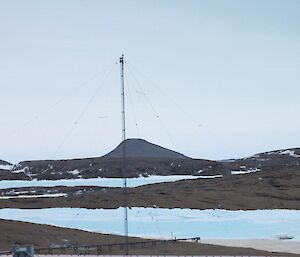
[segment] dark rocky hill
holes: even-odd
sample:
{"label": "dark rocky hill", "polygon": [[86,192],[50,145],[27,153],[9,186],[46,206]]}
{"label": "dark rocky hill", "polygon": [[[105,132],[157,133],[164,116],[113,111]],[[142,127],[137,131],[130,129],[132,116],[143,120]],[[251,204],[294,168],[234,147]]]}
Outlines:
{"label": "dark rocky hill", "polygon": [[[41,179],[52,179],[75,178],[111,177],[123,177],[122,168],[123,163],[122,158],[101,157],[97,158],[91,158],[67,160],[58,160],[24,161],[16,165],[12,173],[16,172],[23,177],[25,173],[28,179],[34,178]],[[197,175],[199,171],[207,170],[208,171],[212,169],[216,171],[221,168],[221,164],[217,162],[206,160],[196,160],[185,158],[180,159],[164,158],[128,158],[126,161],[126,177],[133,177],[155,175],[188,175],[190,174]]]}
{"label": "dark rocky hill", "polygon": [[[14,176],[17,174],[21,177],[18,179],[30,179],[34,178],[39,179],[48,179],[79,178],[106,177],[123,177],[122,168],[123,163],[122,154],[122,149],[125,143],[126,151],[126,177],[133,177],[155,175],[188,175],[190,174],[197,175],[199,171],[219,170],[223,164],[213,161],[198,159],[199,160],[192,159],[182,154],[148,142],[141,139],[128,139],[119,145],[109,153],[101,157],[63,160],[51,160],[23,161],[16,165],[13,170]],[[0,179],[13,179],[9,176],[4,177],[0,175]]]}
{"label": "dark rocky hill", "polygon": [[242,159],[233,159],[226,161],[216,161],[200,159],[193,159],[176,152],[148,142],[141,139],[129,139],[122,143],[109,153],[101,157],[63,160],[49,160],[27,161],[21,162],[14,166],[13,170],[8,170],[0,173],[0,179],[48,179],[81,178],[104,177],[123,177],[122,168],[123,163],[122,158],[122,148],[125,143],[126,151],[126,177],[133,177],[155,175],[184,175],[217,176],[226,176],[265,171],[281,170],[282,171],[289,170],[299,166],[300,162],[300,148],[279,150],[261,153]]}
{"label": "dark rocky hill", "polygon": [[126,157],[131,158],[157,158],[164,159],[162,158],[174,159],[178,159],[189,158],[181,154],[176,152],[154,144],[148,142],[148,141],[141,139],[128,139],[118,145],[115,149],[106,155],[103,156],[105,157],[116,158],[122,158],[123,154],[123,148],[125,148],[126,152]]}

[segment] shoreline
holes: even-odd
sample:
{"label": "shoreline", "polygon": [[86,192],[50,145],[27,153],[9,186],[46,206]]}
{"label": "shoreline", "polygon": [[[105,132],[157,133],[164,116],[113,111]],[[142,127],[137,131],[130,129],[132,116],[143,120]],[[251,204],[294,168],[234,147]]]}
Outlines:
{"label": "shoreline", "polygon": [[258,250],[268,251],[273,252],[283,252],[295,254],[300,254],[300,240],[290,240],[270,239],[201,239],[200,242],[206,244],[216,245],[221,246],[238,247],[245,248],[252,248]]}
{"label": "shoreline", "polygon": [[[64,246],[68,245],[72,247],[78,245],[101,245],[114,244],[112,248],[103,246],[100,254],[113,255],[118,255],[123,254],[124,250],[118,245],[124,243],[124,237],[116,235],[87,232],[75,229],[60,228],[55,226],[32,224],[34,223],[0,220],[0,228],[6,233],[0,233],[0,249],[3,251],[9,251],[12,245],[17,243],[21,245],[34,245],[36,249],[41,248],[48,248],[52,246]],[[148,243],[152,240],[142,238],[130,237],[128,242],[142,242],[130,248],[130,255],[152,255],[168,256],[172,255],[181,256],[197,256],[202,255],[219,256],[223,255],[228,256],[300,256],[295,254],[291,254],[286,252],[276,253],[272,253],[268,251],[257,250],[252,248],[238,247],[232,247],[208,244],[197,242],[186,242],[162,241],[158,242],[154,245]],[[70,251],[66,251],[65,254],[69,254],[74,253],[71,248]],[[96,254],[96,251],[88,251],[91,255]],[[59,251],[52,254],[63,254]],[[27,236],[23,237],[25,233]]]}

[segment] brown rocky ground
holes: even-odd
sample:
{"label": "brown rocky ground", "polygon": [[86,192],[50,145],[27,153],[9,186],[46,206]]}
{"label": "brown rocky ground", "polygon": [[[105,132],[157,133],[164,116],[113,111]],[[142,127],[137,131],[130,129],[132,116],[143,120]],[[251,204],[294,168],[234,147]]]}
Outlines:
{"label": "brown rocky ground", "polygon": [[[0,226],[1,230],[0,237],[0,251],[9,251],[12,244],[29,245],[33,244],[37,248],[44,248],[62,246],[66,246],[102,244],[113,244],[124,243],[124,238],[121,236],[93,233],[72,229],[68,229],[45,225],[40,225],[29,223],[4,220],[0,220]],[[155,245],[147,243],[143,245],[141,243],[129,248],[129,254],[154,255],[235,255],[276,256],[298,256],[294,254],[278,253],[273,253],[247,248],[241,248],[220,246],[191,242],[174,242],[170,241],[166,242],[160,241],[155,243]],[[124,250],[118,245],[111,247],[102,247],[102,254],[123,254]],[[149,242],[149,240],[137,238],[130,238],[128,242]],[[56,253],[54,249],[53,253]],[[93,252],[89,252],[91,255]]]}
{"label": "brown rocky ground", "polygon": [[[189,180],[148,185],[135,188],[128,188],[127,193],[128,201],[128,205],[132,207],[151,207],[155,206],[165,208],[192,208],[197,209],[220,208],[235,210],[240,209],[300,209],[300,168],[296,167],[295,169],[259,172],[244,175],[226,176],[222,178]],[[1,204],[0,208],[35,208],[58,207],[75,207],[98,208],[117,208],[124,205],[124,192],[122,188],[82,187],[56,187],[54,188],[29,188],[0,190],[0,195],[5,196],[12,195],[19,191],[30,190],[34,190],[33,194],[56,193],[64,192],[68,197],[46,198],[14,199],[0,200]]]}

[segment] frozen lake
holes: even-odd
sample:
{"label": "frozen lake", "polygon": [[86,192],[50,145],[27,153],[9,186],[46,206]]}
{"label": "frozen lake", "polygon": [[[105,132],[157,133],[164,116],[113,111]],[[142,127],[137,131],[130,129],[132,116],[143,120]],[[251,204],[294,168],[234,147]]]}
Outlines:
{"label": "frozen lake", "polygon": [[[151,208],[132,208],[128,210],[129,218],[129,235],[144,237],[169,238],[192,237],[228,239],[271,238],[277,238],[280,236],[293,236],[295,241],[300,239],[300,210],[266,210],[244,211],[212,210],[169,209]],[[47,209],[26,210],[24,209],[0,209],[0,218],[44,224],[54,225],[63,227],[74,228],[90,231],[108,233],[123,234],[123,208],[110,210],[100,209],[95,210],[79,208],[49,208]]]}
{"label": "frozen lake", "polygon": [[[123,187],[123,178],[90,178],[88,179],[72,179],[50,180],[33,180],[29,181],[19,180],[4,180],[0,181],[0,189],[16,188],[27,187],[43,187],[66,186],[70,187],[75,186],[91,186],[114,187]],[[203,176],[181,175],[174,175],[170,176],[153,176],[133,178],[127,178],[127,187],[135,187],[143,185],[166,182],[172,182],[186,179],[209,178],[211,177],[207,176]]]}

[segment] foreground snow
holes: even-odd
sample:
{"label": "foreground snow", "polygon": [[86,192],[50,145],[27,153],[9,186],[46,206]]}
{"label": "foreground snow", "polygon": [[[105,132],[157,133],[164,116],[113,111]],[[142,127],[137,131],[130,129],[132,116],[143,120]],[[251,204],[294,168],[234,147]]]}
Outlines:
{"label": "foreground snow", "polygon": [[[249,239],[266,238],[278,240],[278,236],[283,235],[287,235],[295,238],[290,241],[300,240],[300,210],[265,210],[245,211],[211,210],[171,209],[149,208],[132,208],[128,210],[129,216],[129,234],[133,236],[162,238],[199,237],[209,239]],[[59,226],[97,232],[119,234],[123,234],[123,208],[113,209],[96,209],[96,210],[80,208],[49,208],[47,209],[0,209],[0,218],[7,219]]]}

